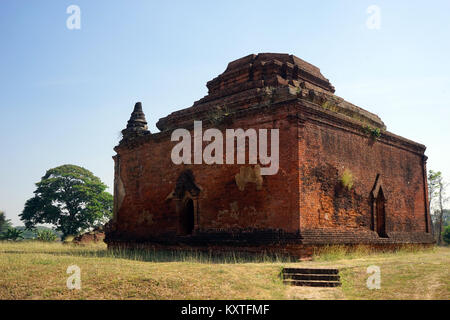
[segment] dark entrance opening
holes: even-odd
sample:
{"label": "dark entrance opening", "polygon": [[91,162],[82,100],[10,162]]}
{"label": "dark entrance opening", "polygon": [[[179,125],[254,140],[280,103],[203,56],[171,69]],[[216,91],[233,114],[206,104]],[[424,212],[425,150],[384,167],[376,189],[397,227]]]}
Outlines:
{"label": "dark entrance opening", "polygon": [[382,237],[387,237],[386,230],[386,225],[385,204],[385,198],[382,190],[380,187],[376,201],[376,230],[379,236]]}
{"label": "dark entrance opening", "polygon": [[181,226],[180,230],[182,235],[191,235],[194,229],[194,204],[192,199],[188,199],[185,203],[181,214],[180,221]]}

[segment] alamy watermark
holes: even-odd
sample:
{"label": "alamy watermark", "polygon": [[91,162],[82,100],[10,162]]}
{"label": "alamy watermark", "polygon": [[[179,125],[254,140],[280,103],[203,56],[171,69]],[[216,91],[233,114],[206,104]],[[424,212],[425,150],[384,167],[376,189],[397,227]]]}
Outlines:
{"label": "alamy watermark", "polygon": [[81,10],[79,6],[77,5],[71,5],[67,7],[66,12],[66,13],[71,15],[66,19],[66,27],[70,30],[77,30],[81,29]]}
{"label": "alamy watermark", "polygon": [[81,288],[81,268],[76,265],[71,265],[67,268],[66,273],[72,275],[67,278],[66,285],[69,290],[77,289],[75,290],[80,290]]}
{"label": "alamy watermark", "polygon": [[[254,129],[226,129],[224,138],[222,131],[214,128],[207,129],[203,134],[202,121],[194,121],[193,151],[192,148],[192,137],[190,131],[186,129],[177,129],[172,132],[171,141],[179,141],[173,148],[171,154],[171,159],[174,164],[192,164],[193,157],[193,164],[224,164],[224,150],[225,152],[225,164],[246,164],[246,140],[248,140],[248,164],[258,164],[258,157],[261,165],[261,175],[274,175],[278,172],[279,166],[279,129],[270,129],[270,156],[268,153],[268,129],[259,129],[258,132]],[[210,142],[203,150],[203,142]]]}
{"label": "alamy watermark", "polygon": [[377,290],[381,288],[381,270],[379,266],[372,265],[366,268],[368,269],[366,270],[367,274],[371,274],[368,278],[366,282],[367,288],[371,290],[377,289]]}
{"label": "alamy watermark", "polygon": [[379,6],[375,5],[372,5],[367,8],[367,14],[369,14],[369,16],[366,21],[366,25],[368,29],[375,30],[380,30],[381,28],[381,10]]}

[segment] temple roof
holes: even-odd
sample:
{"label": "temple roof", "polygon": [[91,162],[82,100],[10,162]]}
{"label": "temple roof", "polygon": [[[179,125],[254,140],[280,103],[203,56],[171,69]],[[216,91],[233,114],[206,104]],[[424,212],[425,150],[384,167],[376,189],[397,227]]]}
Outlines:
{"label": "temple roof", "polygon": [[226,71],[207,83],[209,94],[214,94],[224,90],[232,88],[240,84],[245,81],[251,81],[257,88],[263,81],[265,86],[276,86],[290,83],[292,84],[296,81],[306,81],[334,94],[334,88],[329,81],[321,73],[319,68],[293,55],[278,53],[261,53],[256,55],[252,54],[229,63]]}
{"label": "temple roof", "polygon": [[211,118],[211,113],[220,109],[219,112],[232,113],[242,109],[252,108],[258,105],[267,105],[267,103],[275,103],[292,99],[297,99],[307,101],[325,109],[329,112],[334,112],[357,121],[364,125],[383,129],[387,128],[378,116],[348,102],[334,94],[335,89],[328,79],[323,76],[319,68],[293,55],[280,53],[261,53],[259,54],[252,54],[236,60],[229,63],[225,71],[207,83],[208,95],[197,101],[191,107],[176,111],[158,121],[156,127],[162,131],[184,126],[185,124],[190,123],[195,119],[200,120],[205,118]]}

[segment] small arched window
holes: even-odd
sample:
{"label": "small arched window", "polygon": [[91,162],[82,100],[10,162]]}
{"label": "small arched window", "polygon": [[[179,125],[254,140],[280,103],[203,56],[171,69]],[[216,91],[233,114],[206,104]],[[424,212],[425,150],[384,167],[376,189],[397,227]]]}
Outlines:
{"label": "small arched window", "polygon": [[372,196],[372,230],[376,231],[379,236],[384,238],[388,237],[387,235],[386,222],[386,198],[385,194],[383,190],[381,178],[378,173],[375,183],[374,187],[371,194]]}

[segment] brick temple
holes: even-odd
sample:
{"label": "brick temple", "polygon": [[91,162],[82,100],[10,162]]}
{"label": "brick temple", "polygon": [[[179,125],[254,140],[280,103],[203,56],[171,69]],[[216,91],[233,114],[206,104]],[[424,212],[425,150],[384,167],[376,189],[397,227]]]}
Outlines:
{"label": "brick temple", "polygon": [[[197,101],[190,107],[174,112],[157,122],[158,133],[150,133],[141,103],[136,104],[119,145],[115,147],[114,217],[107,226],[105,242],[110,246],[149,246],[230,249],[278,251],[301,256],[315,246],[327,244],[368,244],[376,246],[406,244],[433,244],[427,190],[425,146],[387,131],[385,125],[379,117],[334,95],[335,89],[316,67],[292,55],[286,54],[263,53],[249,55],[229,63],[225,72],[207,83],[208,95]],[[224,132],[228,129],[279,129],[279,167],[276,174],[261,175],[262,164],[204,164],[174,164],[170,155],[177,142],[171,140],[172,131],[181,128],[188,129],[194,139],[194,121],[202,121],[203,131],[213,127]]]}

